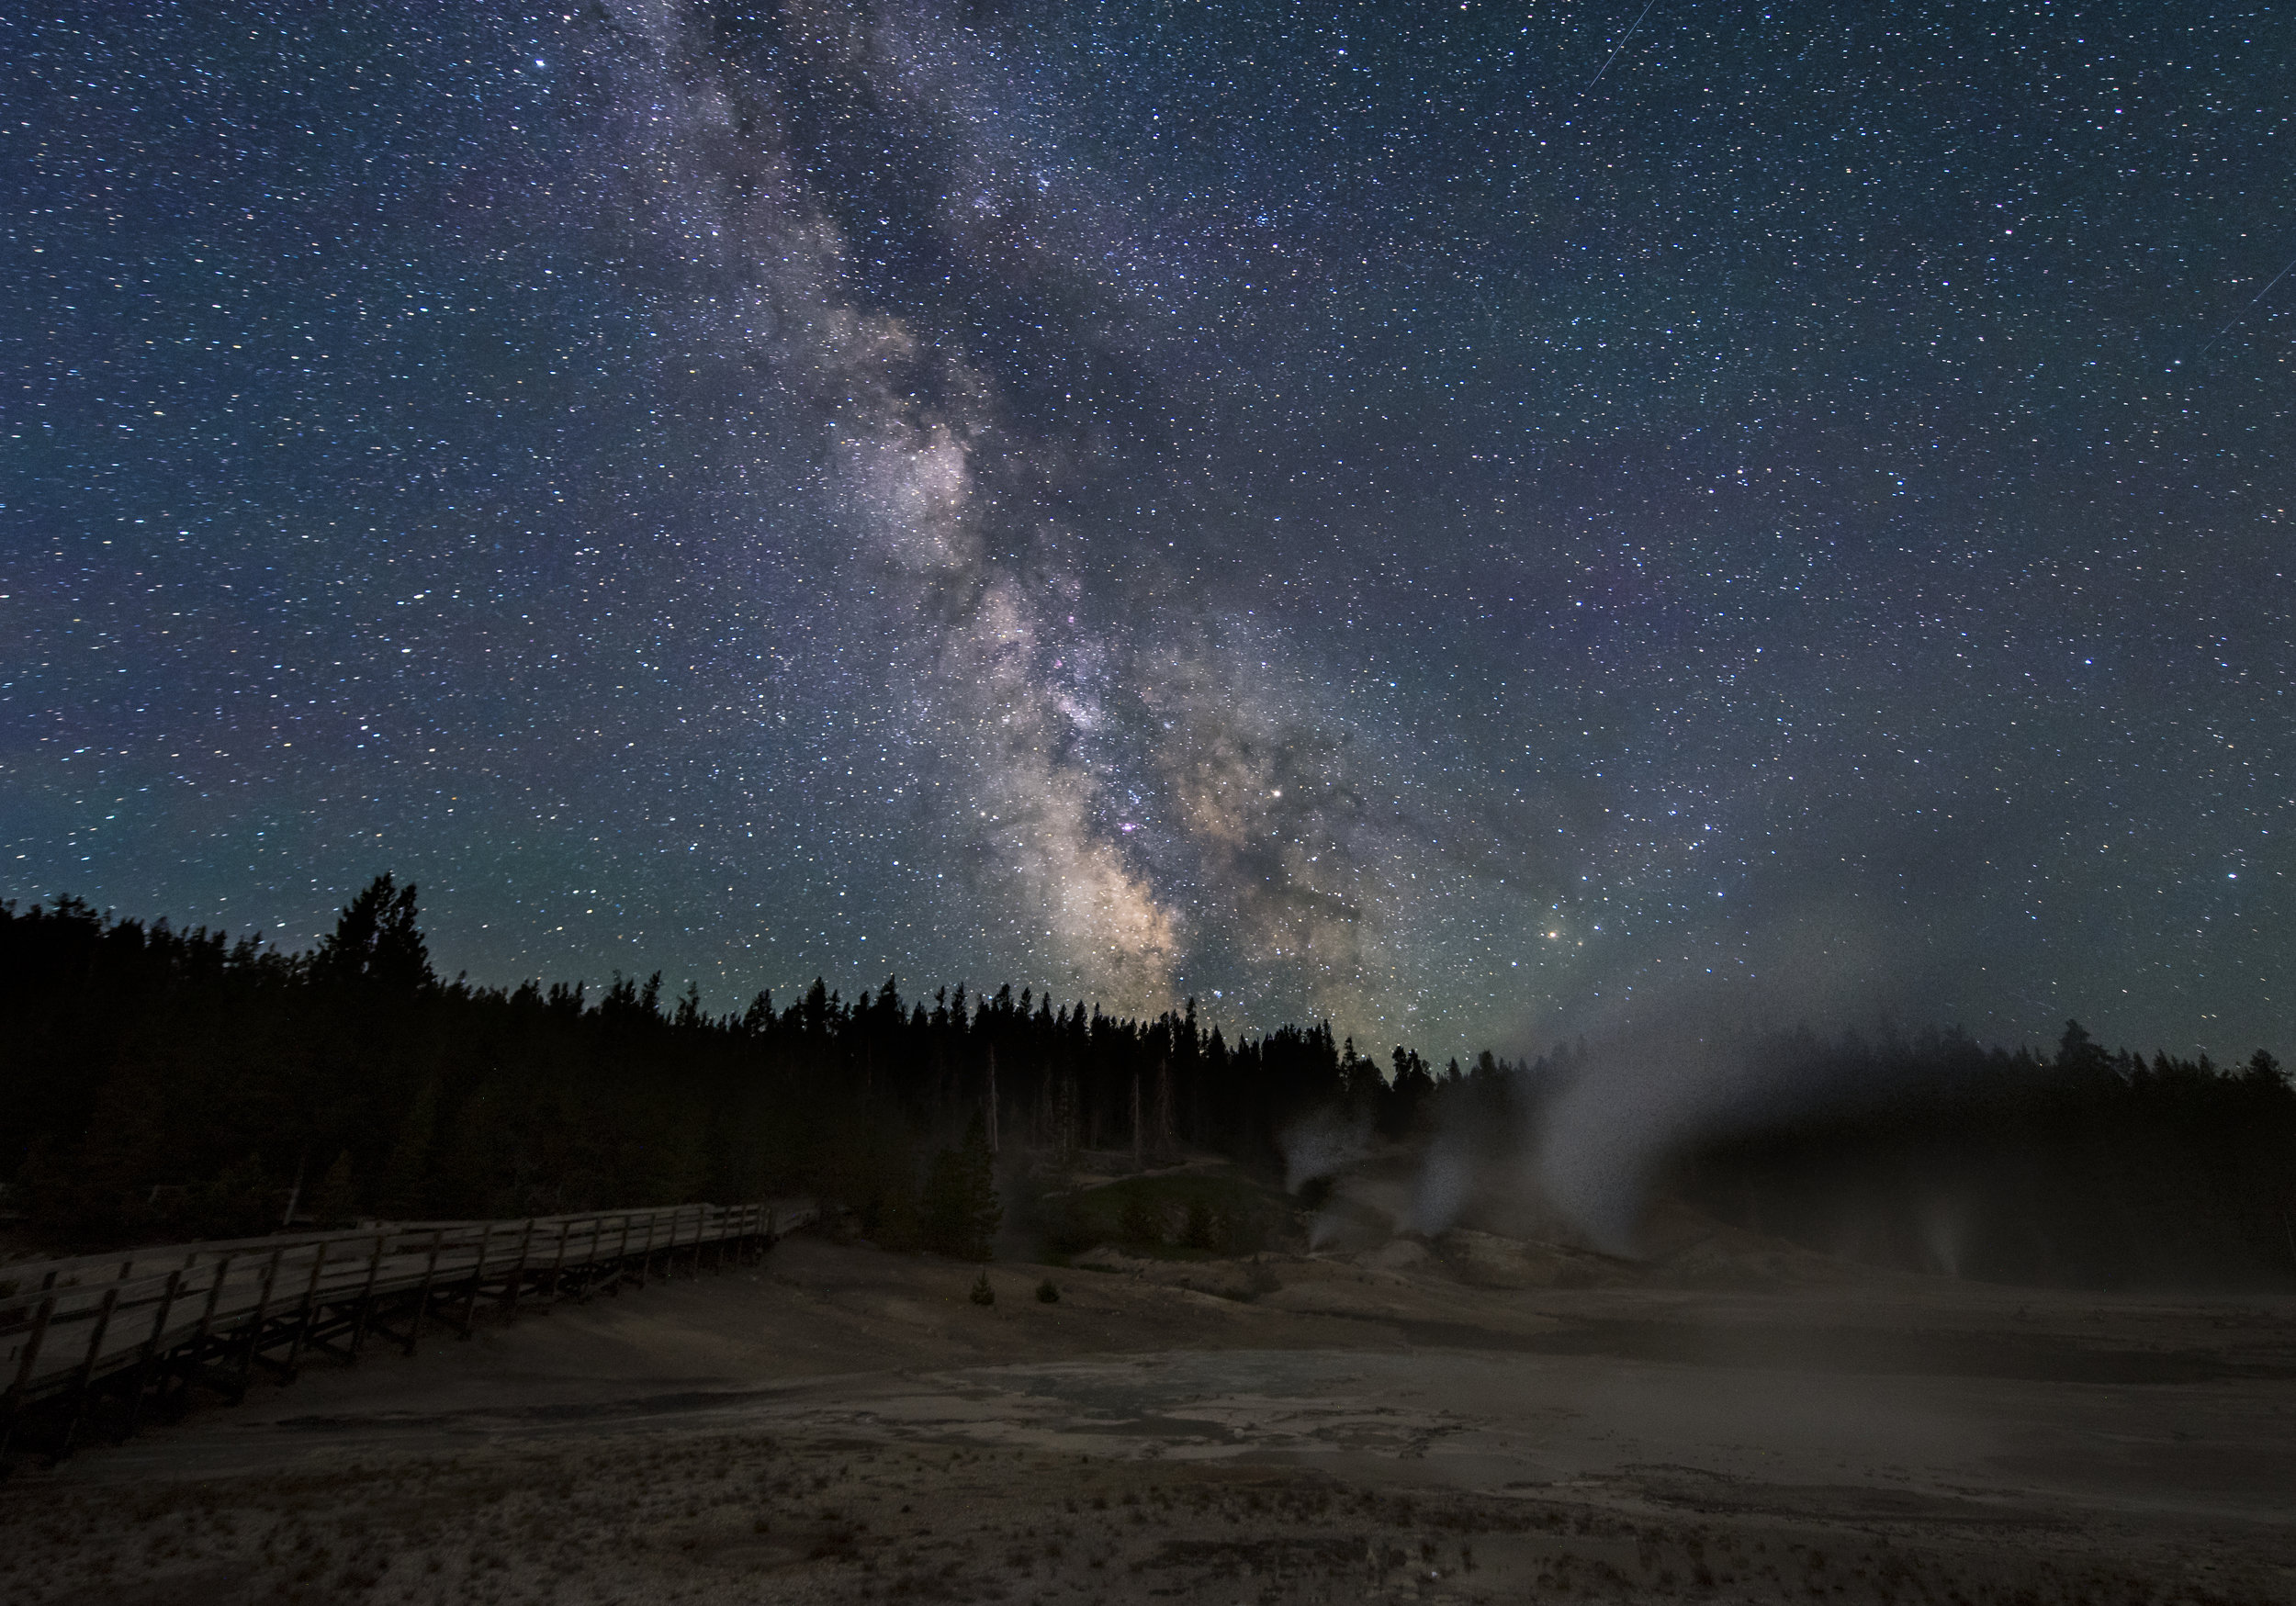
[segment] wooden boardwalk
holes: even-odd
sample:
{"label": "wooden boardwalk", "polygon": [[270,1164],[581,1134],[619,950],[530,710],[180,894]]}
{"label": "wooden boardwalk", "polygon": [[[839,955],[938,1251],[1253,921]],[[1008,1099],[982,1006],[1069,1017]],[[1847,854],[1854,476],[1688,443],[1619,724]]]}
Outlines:
{"label": "wooden boardwalk", "polygon": [[522,1305],[555,1303],[760,1258],[777,1236],[810,1222],[817,1212],[809,1199],[731,1207],[699,1205],[491,1221],[382,1223],[361,1230],[174,1245],[0,1266],[0,1468],[12,1450],[62,1458],[90,1432],[118,1440],[132,1435],[148,1410],[179,1413],[196,1388],[237,1401],[259,1372],[290,1381],[304,1361],[320,1355],[352,1364],[373,1337],[413,1353],[426,1329],[443,1323],[466,1339],[482,1311],[514,1320]]}

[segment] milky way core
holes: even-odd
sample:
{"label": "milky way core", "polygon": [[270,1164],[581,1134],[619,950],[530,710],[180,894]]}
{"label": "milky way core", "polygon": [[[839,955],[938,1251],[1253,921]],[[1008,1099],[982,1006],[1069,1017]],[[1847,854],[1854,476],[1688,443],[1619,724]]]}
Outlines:
{"label": "milky way core", "polygon": [[1003,983],[1147,1012],[1191,996],[1230,1030],[1303,1018],[1436,1054],[1669,1024],[1899,1018],[2051,1039],[2068,1014],[2138,1045],[2292,1046],[2290,527],[2296,227],[2288,19],[2255,6],[1908,6],[1831,12],[1690,4],[1220,6],[587,1],[579,7],[34,7],[0,22],[8,275],[0,287],[0,896],[55,894],[308,943],[382,869],[419,882],[436,956],[481,982],[660,971],[729,1008],[760,987]]}

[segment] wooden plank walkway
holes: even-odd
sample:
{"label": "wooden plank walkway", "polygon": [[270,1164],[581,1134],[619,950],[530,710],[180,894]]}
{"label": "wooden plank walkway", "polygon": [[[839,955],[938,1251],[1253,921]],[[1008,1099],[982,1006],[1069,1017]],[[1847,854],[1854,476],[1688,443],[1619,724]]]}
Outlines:
{"label": "wooden plank walkway", "polygon": [[376,1336],[412,1354],[427,1329],[443,1324],[467,1339],[482,1310],[514,1320],[521,1306],[579,1298],[761,1257],[776,1238],[816,1219],[814,1202],[797,1199],[734,1207],[697,1205],[491,1221],[383,1222],[362,1230],[174,1245],[0,1266],[0,1468],[11,1451],[35,1450],[60,1460],[90,1431],[121,1441],[134,1432],[149,1409],[178,1414],[197,1387],[237,1402],[258,1372],[290,1381],[305,1361],[321,1355],[351,1364]]}

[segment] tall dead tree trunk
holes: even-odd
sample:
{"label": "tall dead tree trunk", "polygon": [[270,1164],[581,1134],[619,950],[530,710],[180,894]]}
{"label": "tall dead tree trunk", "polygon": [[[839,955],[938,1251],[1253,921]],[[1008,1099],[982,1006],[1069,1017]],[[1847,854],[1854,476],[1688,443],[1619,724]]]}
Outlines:
{"label": "tall dead tree trunk", "polygon": [[1159,1065],[1156,1107],[1156,1150],[1160,1158],[1168,1161],[1176,1156],[1172,1080],[1169,1060],[1162,1060]]}
{"label": "tall dead tree trunk", "polygon": [[992,1156],[999,1151],[998,1103],[996,1052],[993,1047],[988,1050],[985,1125],[988,1149]]}

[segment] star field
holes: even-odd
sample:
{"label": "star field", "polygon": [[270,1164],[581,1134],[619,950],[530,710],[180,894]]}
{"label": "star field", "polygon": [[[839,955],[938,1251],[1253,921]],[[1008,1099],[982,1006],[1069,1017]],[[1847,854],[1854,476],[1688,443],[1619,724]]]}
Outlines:
{"label": "star field", "polygon": [[56,894],[306,942],[380,869],[420,882],[434,954],[484,982],[660,970],[727,1008],[760,986],[1014,981],[1132,1011],[1195,994],[1232,1029],[1322,1014],[1367,1042],[1516,1050],[1659,1018],[1962,1021],[1983,1037],[2048,1039],[2073,1014],[2109,1041],[2290,1049],[2296,387],[2295,24],[2265,6],[1317,5],[613,4],[567,7],[59,6],[0,18],[6,275],[0,292],[0,896]]}

